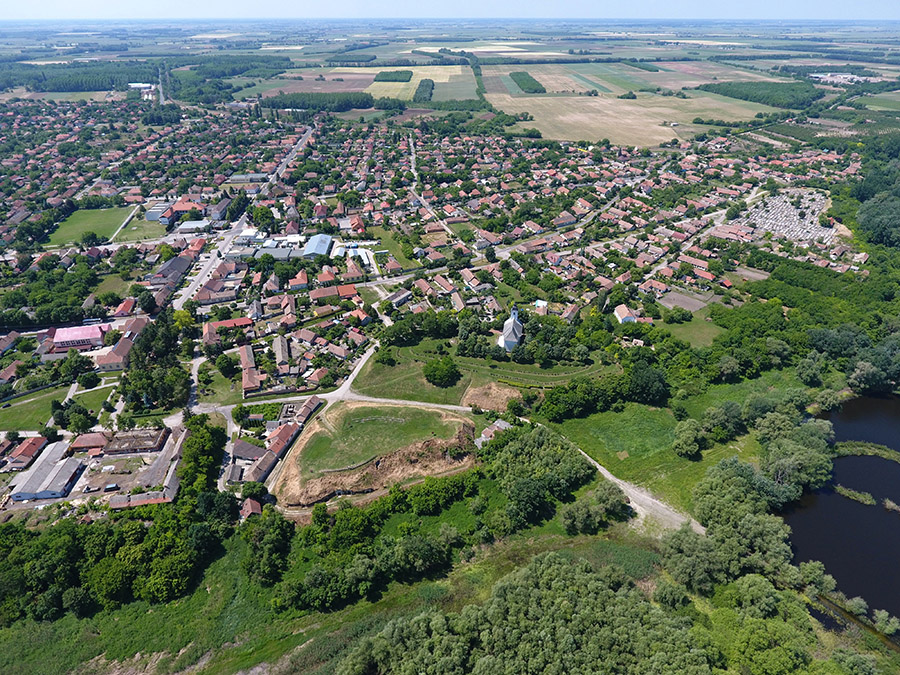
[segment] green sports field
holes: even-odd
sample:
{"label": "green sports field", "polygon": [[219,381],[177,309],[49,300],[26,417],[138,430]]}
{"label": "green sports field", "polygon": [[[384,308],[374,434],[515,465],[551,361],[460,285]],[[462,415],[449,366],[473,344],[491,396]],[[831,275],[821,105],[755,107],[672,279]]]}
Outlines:
{"label": "green sports field", "polygon": [[88,232],[93,232],[102,238],[109,239],[122,224],[132,209],[131,207],[114,208],[91,210],[79,210],[75,212],[59,224],[57,228],[49,237],[49,246],[58,247],[73,243],[78,243],[83,235]]}

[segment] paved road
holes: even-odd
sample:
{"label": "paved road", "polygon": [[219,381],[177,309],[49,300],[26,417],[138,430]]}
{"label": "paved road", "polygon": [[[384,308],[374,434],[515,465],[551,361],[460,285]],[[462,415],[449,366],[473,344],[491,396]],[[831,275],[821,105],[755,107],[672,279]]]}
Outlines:
{"label": "paved road", "polygon": [[309,140],[314,132],[314,127],[310,126],[282,161],[276,169],[270,176],[264,187],[260,190],[261,195],[267,194],[270,187],[278,180],[282,177],[287,167],[296,157],[299,152],[308,144]]}
{"label": "paved road", "polygon": [[186,301],[192,298],[209,278],[212,272],[223,260],[215,253],[229,250],[233,241],[246,225],[246,216],[242,216],[231,228],[223,233],[222,239],[210,253],[208,259],[202,267],[185,288],[181,290],[172,304],[175,310],[182,309]]}
{"label": "paved road", "polygon": [[[233,224],[231,228],[223,233],[221,239],[210,253],[209,258],[198,272],[191,280],[187,287],[181,290],[173,303],[174,309],[178,310],[182,309],[186,301],[192,298],[206,282],[213,271],[223,259],[225,253],[230,249],[235,238],[248,224],[246,212]],[[311,126],[302,136],[270,176],[261,193],[266,193],[271,186],[282,176],[288,166],[294,159],[299,151],[306,146],[314,131]]]}

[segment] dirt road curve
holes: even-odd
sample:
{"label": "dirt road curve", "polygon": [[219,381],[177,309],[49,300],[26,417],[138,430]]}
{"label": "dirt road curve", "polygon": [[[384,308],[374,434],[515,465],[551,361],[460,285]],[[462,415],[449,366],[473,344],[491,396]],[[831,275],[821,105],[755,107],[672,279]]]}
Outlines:
{"label": "dirt road curve", "polygon": [[678,529],[686,522],[690,522],[692,529],[701,534],[705,533],[705,528],[692,518],[676,510],[664,502],[658,499],[646,490],[616,477],[608,470],[588,455],[578,447],[579,452],[608,480],[620,487],[629,499],[633,508],[638,516],[638,523],[650,525],[648,518],[657,526],[665,530],[673,530]]}

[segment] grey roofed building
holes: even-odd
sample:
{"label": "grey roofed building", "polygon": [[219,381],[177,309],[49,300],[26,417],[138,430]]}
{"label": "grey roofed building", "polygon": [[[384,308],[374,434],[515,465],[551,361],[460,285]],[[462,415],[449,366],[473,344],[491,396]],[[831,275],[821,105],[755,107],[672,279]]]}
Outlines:
{"label": "grey roofed building", "polygon": [[228,179],[228,183],[260,183],[264,182],[268,179],[268,175],[264,173],[246,173],[244,174],[233,174]]}
{"label": "grey roofed building", "polygon": [[184,256],[176,256],[164,263],[159,269],[154,276],[157,278],[162,278],[168,280],[178,281],[187,271],[190,267],[192,263],[190,259]]}
{"label": "grey roofed building", "polygon": [[265,448],[257,446],[238,438],[234,443],[232,451],[232,455],[236,458],[254,461],[258,459],[268,451]]}
{"label": "grey roofed building", "polygon": [[69,444],[64,441],[60,441],[48,447],[42,460],[27,473],[22,475],[17,485],[11,492],[11,497],[13,501],[60,498],[67,496],[83,468],[82,462],[75,458],[61,460]]}
{"label": "grey roofed building", "polygon": [[524,332],[524,327],[518,317],[518,309],[514,306],[511,311],[510,316],[504,323],[502,332],[498,338],[498,345],[502,347],[509,352],[521,343]]}
{"label": "grey roofed building", "polygon": [[277,261],[286,261],[291,257],[292,249],[288,248],[280,248],[271,247],[267,248],[260,248],[256,250],[254,256],[256,259],[260,259],[264,255],[270,255]]}
{"label": "grey roofed building", "polygon": [[248,318],[255,320],[262,318],[264,315],[264,313],[261,302],[257,299],[254,299],[251,303],[248,309],[247,314]]}
{"label": "grey roofed building", "polygon": [[311,258],[320,255],[329,255],[333,240],[331,236],[326,234],[316,234],[309,239],[305,246],[303,256]]}
{"label": "grey roofed building", "polygon": [[290,350],[288,341],[284,336],[278,335],[274,339],[272,344],[276,365],[282,365],[287,364],[290,359]]}
{"label": "grey roofed building", "polygon": [[251,465],[244,473],[243,479],[247,482],[260,482],[264,481],[278,461],[278,457],[270,451],[266,451],[262,456]]}

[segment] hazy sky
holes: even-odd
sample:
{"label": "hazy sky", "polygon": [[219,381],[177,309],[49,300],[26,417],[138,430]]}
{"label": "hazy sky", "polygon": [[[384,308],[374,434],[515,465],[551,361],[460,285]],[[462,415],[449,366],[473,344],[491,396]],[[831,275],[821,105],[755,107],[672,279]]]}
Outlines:
{"label": "hazy sky", "polygon": [[31,2],[0,0],[0,19],[193,18],[259,18],[282,17],[313,18],[376,18],[380,17],[467,18],[674,18],[821,19],[900,19],[900,0],[757,0],[741,2],[730,0],[633,0],[629,2],[605,0],[556,0],[552,2],[528,0],[453,0],[449,3],[430,0],[332,0],[314,2],[309,0],[265,0],[254,2],[243,0],[38,0]]}

